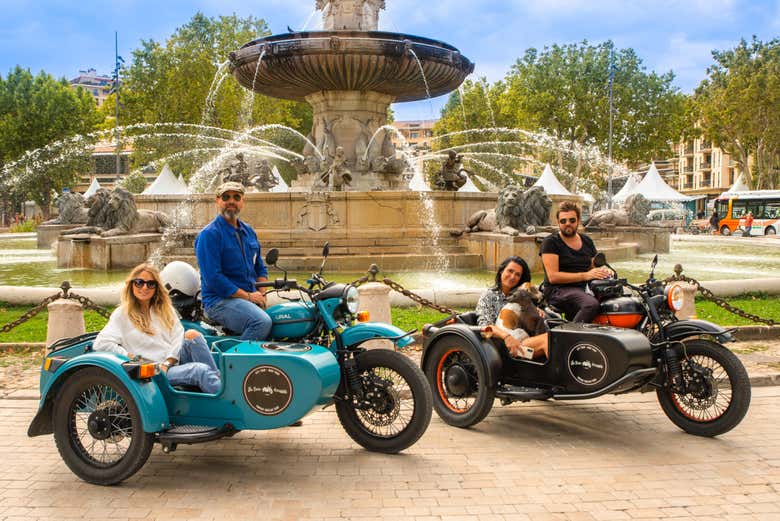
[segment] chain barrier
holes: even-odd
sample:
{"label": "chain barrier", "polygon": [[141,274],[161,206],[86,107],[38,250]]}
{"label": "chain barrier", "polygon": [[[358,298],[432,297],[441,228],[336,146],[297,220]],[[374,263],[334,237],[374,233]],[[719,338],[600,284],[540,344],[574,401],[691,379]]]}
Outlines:
{"label": "chain barrier", "polygon": [[0,327],[0,333],[6,333],[25,322],[29,320],[44,310],[51,303],[59,299],[69,299],[78,301],[85,308],[95,311],[105,318],[109,318],[111,312],[97,305],[88,298],[74,293],[70,293],[71,287],[69,281],[64,281],[60,287],[61,291],[43,299],[40,303],[23,314],[19,318]]}
{"label": "chain barrier", "polygon": [[780,323],[772,319],[765,318],[749,313],[730,304],[724,299],[717,296],[710,290],[702,286],[700,282],[695,279],[682,274],[682,266],[678,264],[674,267],[675,274],[663,280],[666,285],[670,282],[686,282],[694,285],[699,293],[705,298],[713,302],[720,307],[731,313],[755,322],[772,326]]}
{"label": "chain barrier", "polygon": [[380,270],[376,264],[372,264],[369,269],[366,275],[352,282],[351,285],[357,287],[367,282],[380,282],[388,286],[392,289],[420,305],[434,309],[444,314],[456,316],[457,312],[447,307],[439,305],[429,300],[406,289],[398,283],[388,278],[377,280],[376,276]]}

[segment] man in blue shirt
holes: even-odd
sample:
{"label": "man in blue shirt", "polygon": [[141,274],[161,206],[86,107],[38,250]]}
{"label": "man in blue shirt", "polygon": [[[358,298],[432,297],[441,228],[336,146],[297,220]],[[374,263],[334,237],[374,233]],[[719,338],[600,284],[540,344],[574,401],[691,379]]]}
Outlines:
{"label": "man in blue shirt", "polygon": [[264,340],[268,335],[272,325],[269,315],[262,309],[266,304],[265,294],[255,288],[255,281],[267,281],[267,269],[262,259],[260,245],[254,230],[248,225],[237,218],[244,205],[244,186],[236,182],[225,182],[216,191],[216,204],[220,214],[200,232],[195,241],[195,249],[201,275],[201,293],[206,314],[213,320],[230,330],[240,333],[243,340]]}

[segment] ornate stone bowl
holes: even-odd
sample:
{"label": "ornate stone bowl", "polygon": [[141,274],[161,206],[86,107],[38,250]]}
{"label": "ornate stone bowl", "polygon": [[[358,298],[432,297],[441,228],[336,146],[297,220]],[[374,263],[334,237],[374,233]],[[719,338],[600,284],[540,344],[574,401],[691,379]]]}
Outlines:
{"label": "ornate stone bowl", "polygon": [[[457,88],[474,68],[474,64],[455,48],[441,41],[410,35],[376,31],[317,31],[275,35],[255,40],[230,54],[231,70],[242,86],[273,97],[302,101],[311,94],[323,91],[373,91],[393,97],[395,101],[412,101],[445,94]],[[256,63],[262,54],[263,58],[259,70]],[[427,88],[421,72],[420,66],[424,72]]]}

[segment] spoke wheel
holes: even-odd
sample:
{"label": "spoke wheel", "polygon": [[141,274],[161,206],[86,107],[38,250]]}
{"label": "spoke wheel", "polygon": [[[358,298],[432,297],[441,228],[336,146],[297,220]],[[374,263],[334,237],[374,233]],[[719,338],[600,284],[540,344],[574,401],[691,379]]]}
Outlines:
{"label": "spoke wheel", "polygon": [[[357,367],[363,393],[362,400],[357,399],[337,401],[336,408],[340,422],[350,437],[366,449],[386,453],[396,453],[414,444],[427,429],[431,416],[431,393],[422,371],[405,356],[397,352],[377,349],[356,355]],[[345,396],[345,383],[343,379],[338,395]]]}
{"label": "spoke wheel", "polygon": [[448,424],[460,427],[468,427],[482,421],[491,409],[495,395],[495,389],[489,389],[485,383],[487,381],[485,365],[472,345],[464,341],[463,344],[441,343],[434,346],[427,359],[425,373],[434,394],[434,407],[438,415]]}
{"label": "spoke wheel", "polygon": [[87,368],[67,378],[57,395],[54,410],[54,436],[59,451],[64,461],[75,474],[85,481],[103,485],[115,484],[134,474],[146,461],[153,445],[153,435],[143,432],[139,410],[127,388],[112,375],[98,368]]}
{"label": "spoke wheel", "polygon": [[731,430],[742,420],[749,406],[751,394],[748,376],[739,359],[722,345],[706,340],[697,339],[685,342],[687,357],[681,360],[682,372],[687,391],[683,393],[674,392],[670,387],[661,388],[657,392],[658,399],[664,411],[671,420],[682,429],[692,434],[704,436],[715,436]]}

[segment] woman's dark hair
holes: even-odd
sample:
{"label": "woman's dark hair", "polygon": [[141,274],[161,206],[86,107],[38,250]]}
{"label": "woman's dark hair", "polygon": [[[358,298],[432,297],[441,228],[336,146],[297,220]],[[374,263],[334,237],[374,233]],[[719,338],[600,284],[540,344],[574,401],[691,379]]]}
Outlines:
{"label": "woman's dark hair", "polygon": [[518,256],[510,256],[503,260],[498,267],[495,279],[495,284],[494,289],[501,289],[501,277],[503,272],[509,264],[513,262],[521,266],[523,271],[519,281],[515,287],[517,287],[524,283],[531,281],[530,270],[526,262]]}

